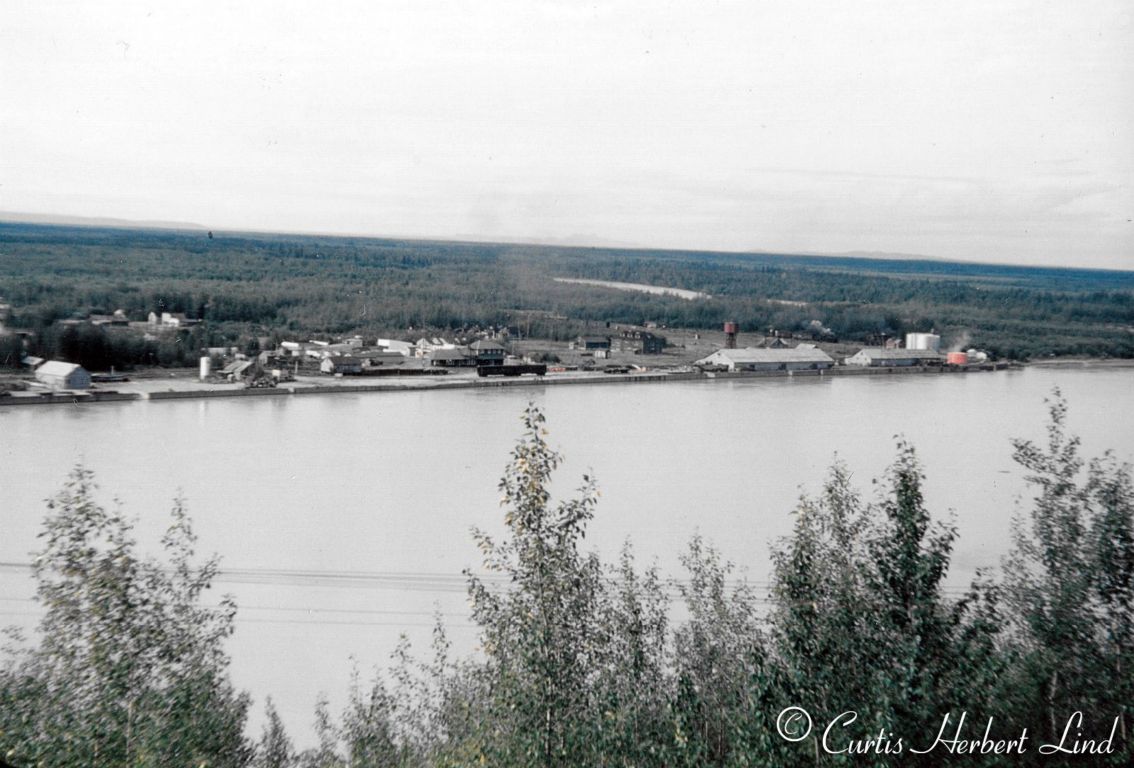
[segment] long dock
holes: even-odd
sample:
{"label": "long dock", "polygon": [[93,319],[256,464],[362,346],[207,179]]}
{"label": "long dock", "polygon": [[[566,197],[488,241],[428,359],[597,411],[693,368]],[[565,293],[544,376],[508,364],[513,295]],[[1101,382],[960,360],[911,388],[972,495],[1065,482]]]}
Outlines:
{"label": "long dock", "polygon": [[496,379],[466,377],[454,378],[423,377],[419,379],[401,378],[398,383],[311,385],[288,383],[272,388],[195,388],[197,382],[162,391],[103,391],[96,390],[16,392],[0,398],[0,406],[73,405],[148,400],[153,401],[245,397],[270,397],[445,390],[457,389],[683,382],[702,381],[706,382],[784,378],[815,378],[843,376],[949,375],[1019,368],[1022,364],[1002,362],[965,366],[855,367],[839,366],[822,370],[724,372],[672,371],[648,371],[619,374],[555,374]]}

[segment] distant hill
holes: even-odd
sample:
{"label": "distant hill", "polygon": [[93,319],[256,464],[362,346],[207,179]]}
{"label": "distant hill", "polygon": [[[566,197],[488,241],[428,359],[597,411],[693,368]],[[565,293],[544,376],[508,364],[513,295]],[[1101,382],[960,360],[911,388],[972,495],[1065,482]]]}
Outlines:
{"label": "distant hill", "polygon": [[814,255],[824,255],[828,256],[880,260],[917,261],[935,261],[959,263],[968,263],[967,260],[953,259],[946,259],[941,257],[916,254],[861,250],[827,253],[818,253]]}
{"label": "distant hill", "polygon": [[120,219],[108,217],[91,217],[4,211],[0,211],[0,221],[5,222],[68,226],[126,228],[182,230],[205,230],[204,225],[188,222]]}

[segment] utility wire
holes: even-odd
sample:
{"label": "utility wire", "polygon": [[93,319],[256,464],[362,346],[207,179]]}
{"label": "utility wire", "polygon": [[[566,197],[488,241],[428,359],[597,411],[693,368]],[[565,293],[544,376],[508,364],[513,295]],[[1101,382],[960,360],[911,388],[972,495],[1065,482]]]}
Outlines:
{"label": "utility wire", "polygon": [[[468,587],[468,577],[463,574],[417,571],[378,572],[350,570],[337,571],[264,568],[220,568],[214,580],[216,583],[348,588],[368,588],[466,594]],[[745,588],[761,592],[770,592],[773,583],[769,581],[733,578],[724,580],[724,586],[729,590]],[[472,576],[490,588],[506,588],[512,581],[506,574],[472,574]],[[674,593],[693,585],[690,579],[662,578],[658,582],[667,592]],[[0,572],[22,572],[32,570],[32,564],[0,560]],[[940,591],[952,595],[964,594],[968,588],[963,586],[943,586]]]}

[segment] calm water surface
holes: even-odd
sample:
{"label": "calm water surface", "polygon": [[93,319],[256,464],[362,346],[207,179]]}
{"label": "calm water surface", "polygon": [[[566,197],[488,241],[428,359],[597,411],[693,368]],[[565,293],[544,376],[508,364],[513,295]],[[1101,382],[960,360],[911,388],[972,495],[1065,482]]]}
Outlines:
{"label": "calm water surface", "polygon": [[[915,444],[927,471],[926,499],[936,516],[955,515],[960,534],[949,582],[960,587],[982,566],[995,566],[1008,546],[1011,517],[1025,488],[1011,458],[1010,437],[1042,439],[1046,413],[1043,399],[1058,385],[1071,403],[1070,428],[1081,436],[1088,456],[1112,447],[1123,460],[1134,458],[1134,370],[1032,369],[960,376],[906,376],[470,390],[0,409],[0,562],[28,562],[45,510],[43,500],[57,490],[76,461],[94,470],[108,503],[115,496],[137,521],[139,539],[151,549],[161,535],[174,494],[184,493],[200,537],[200,551],[220,553],[225,568],[250,571],[226,577],[216,590],[236,594],[240,609],[237,633],[230,643],[235,681],[261,703],[270,693],[301,746],[309,741],[314,700],[324,691],[336,709],[344,700],[353,656],[364,674],[386,660],[401,631],[424,644],[435,610],[443,614],[456,648],[465,652],[476,645],[458,573],[479,562],[468,532],[474,525],[497,533],[501,527],[497,480],[521,428],[519,418],[529,398],[545,408],[552,442],[567,457],[555,490],[569,494],[585,472],[596,475],[603,495],[587,541],[610,558],[630,539],[641,563],[655,563],[667,574],[680,575],[677,559],[693,533],[700,532],[757,582],[767,581],[770,543],[790,532],[792,510],[801,493],[815,493],[836,455],[850,467],[865,495],[893,457],[896,434]],[[26,570],[0,567],[0,624],[35,625],[32,585]],[[341,573],[335,581],[301,572]]]}

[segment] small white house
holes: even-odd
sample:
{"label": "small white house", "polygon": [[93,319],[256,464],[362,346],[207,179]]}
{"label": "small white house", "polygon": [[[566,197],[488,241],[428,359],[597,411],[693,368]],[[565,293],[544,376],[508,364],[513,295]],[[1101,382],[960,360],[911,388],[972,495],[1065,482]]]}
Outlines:
{"label": "small white house", "polygon": [[198,320],[187,318],[184,313],[172,313],[162,312],[161,323],[162,327],[179,328],[198,324]]}
{"label": "small white house", "polygon": [[53,389],[69,389],[74,390],[91,388],[91,376],[85,369],[78,365],[61,361],[49,361],[39,366],[35,372],[36,380]]}
{"label": "small white house", "polygon": [[163,312],[159,315],[154,312],[150,312],[148,316],[148,323],[152,326],[160,326],[164,328],[180,328],[198,324],[199,320],[187,318],[184,313],[175,313]]}

